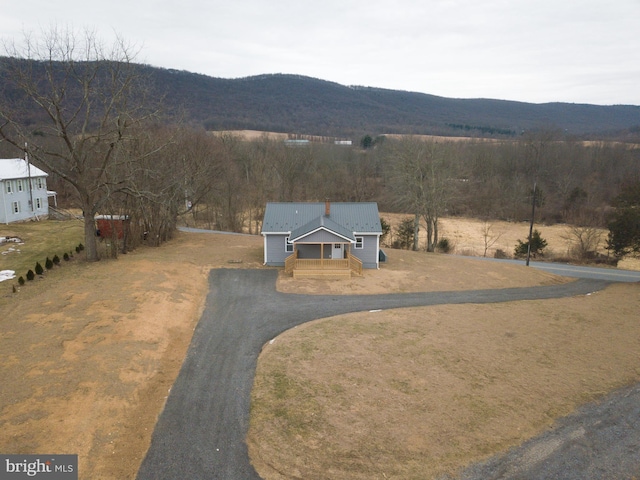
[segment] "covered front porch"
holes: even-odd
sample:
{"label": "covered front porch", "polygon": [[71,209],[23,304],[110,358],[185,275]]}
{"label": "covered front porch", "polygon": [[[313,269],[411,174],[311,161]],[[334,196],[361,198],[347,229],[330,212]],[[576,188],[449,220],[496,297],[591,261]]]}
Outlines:
{"label": "covered front porch", "polygon": [[362,261],[350,253],[351,243],[313,243],[293,244],[293,253],[285,259],[285,273],[290,274],[295,278],[349,278],[353,275],[362,277]]}

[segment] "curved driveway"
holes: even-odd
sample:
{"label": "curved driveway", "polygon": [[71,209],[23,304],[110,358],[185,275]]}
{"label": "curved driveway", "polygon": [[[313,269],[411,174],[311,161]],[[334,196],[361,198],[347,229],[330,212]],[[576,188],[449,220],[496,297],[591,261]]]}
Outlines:
{"label": "curved driveway", "polygon": [[155,428],[150,447],[138,473],[137,479],[250,480],[260,478],[250,464],[245,439],[248,429],[251,390],[258,356],[264,344],[284,331],[311,320],[358,311],[444,304],[487,303],[567,297],[586,294],[604,288],[610,282],[584,279],[561,285],[506,289],[376,295],[328,296],[285,294],[276,291],[275,286],[278,272],[274,270],[248,270],[218,269],[212,271],[209,278],[210,288],[205,311],[197,326],[184,362]]}

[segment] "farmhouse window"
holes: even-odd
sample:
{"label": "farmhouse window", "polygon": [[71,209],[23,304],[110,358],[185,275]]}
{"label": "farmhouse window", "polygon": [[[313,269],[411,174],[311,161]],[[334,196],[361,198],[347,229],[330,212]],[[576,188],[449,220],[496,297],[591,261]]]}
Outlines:
{"label": "farmhouse window", "polygon": [[22,192],[23,190],[23,184],[22,180],[18,180],[16,181],[17,185],[17,190],[18,192]]}
{"label": "farmhouse window", "polygon": [[356,237],[355,249],[363,249],[364,238],[362,236]]}
{"label": "farmhouse window", "polygon": [[294,244],[289,241],[290,237],[285,237],[285,251],[291,253],[294,251]]}
{"label": "farmhouse window", "polygon": [[16,214],[20,213],[20,202],[18,201],[14,201],[16,202],[12,202],[12,209],[15,215]]}
{"label": "farmhouse window", "polygon": [[7,194],[11,194],[12,192],[12,185],[11,181],[6,181],[5,186],[6,184],[6,192]]}
{"label": "farmhouse window", "polygon": [[37,198],[35,199],[36,203],[36,208],[39,210],[43,209],[42,208],[42,202],[41,198]]}

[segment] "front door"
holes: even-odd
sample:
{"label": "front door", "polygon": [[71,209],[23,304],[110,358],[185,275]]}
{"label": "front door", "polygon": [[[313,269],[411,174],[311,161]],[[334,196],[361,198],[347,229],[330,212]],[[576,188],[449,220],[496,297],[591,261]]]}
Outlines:
{"label": "front door", "polygon": [[343,244],[338,243],[334,243],[332,249],[332,253],[331,258],[334,259],[343,259]]}

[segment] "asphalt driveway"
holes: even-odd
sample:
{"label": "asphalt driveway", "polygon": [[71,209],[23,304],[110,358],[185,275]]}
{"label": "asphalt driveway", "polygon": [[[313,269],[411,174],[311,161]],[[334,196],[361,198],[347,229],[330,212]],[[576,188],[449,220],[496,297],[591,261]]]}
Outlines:
{"label": "asphalt driveway", "polygon": [[380,295],[328,296],[285,294],[276,291],[275,286],[278,272],[274,270],[248,270],[218,269],[212,271],[209,279],[210,289],[205,310],[197,326],[185,360],[154,431],[150,447],[138,473],[137,479],[243,480],[260,479],[249,461],[245,439],[248,429],[251,390],[258,356],[264,344],[284,331],[311,320],[357,311],[446,304],[506,302],[510,301],[555,298],[582,295],[605,288],[609,281],[583,279],[560,285],[505,289]]}

